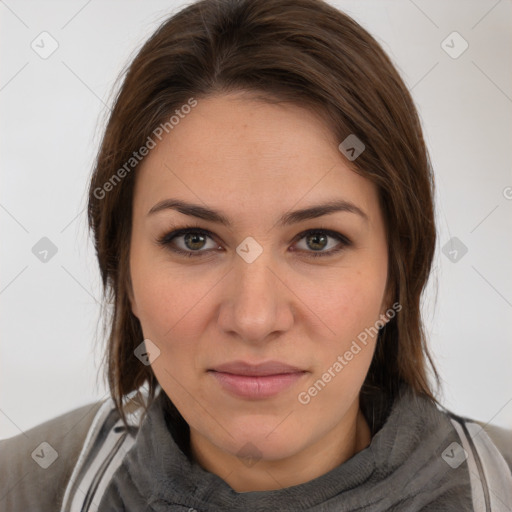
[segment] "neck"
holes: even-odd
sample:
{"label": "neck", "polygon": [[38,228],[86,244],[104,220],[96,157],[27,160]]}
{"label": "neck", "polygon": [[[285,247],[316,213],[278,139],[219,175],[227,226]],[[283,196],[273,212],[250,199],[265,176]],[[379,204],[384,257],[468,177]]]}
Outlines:
{"label": "neck", "polygon": [[233,489],[237,492],[264,491],[275,490],[301,484],[312,480],[328,472],[338,466],[369,445],[371,438],[370,429],[356,401],[353,413],[348,411],[343,420],[319,440],[309,445],[303,450],[283,459],[271,460],[260,459],[253,465],[243,461],[238,457],[219,448],[191,427],[190,432],[190,441],[192,453],[197,462],[206,470],[220,477]]}

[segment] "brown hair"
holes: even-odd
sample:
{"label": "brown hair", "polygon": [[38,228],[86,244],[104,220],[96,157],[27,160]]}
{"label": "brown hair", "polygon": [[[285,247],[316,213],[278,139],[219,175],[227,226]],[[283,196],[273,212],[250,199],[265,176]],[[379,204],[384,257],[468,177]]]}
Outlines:
{"label": "brown hair", "polygon": [[[430,273],[436,238],[433,205],[434,185],[432,171],[417,112],[407,89],[394,66],[377,41],[353,19],[321,0],[202,0],[186,7],[165,21],[142,47],[127,70],[107,124],[90,183],[88,209],[89,226],[92,230],[104,289],[105,306],[112,303],[113,309],[103,325],[108,330],[106,358],[110,392],[124,421],[123,398],[146,382],[152,400],[157,382],[150,366],[142,365],[133,350],[144,340],[140,322],[131,312],[129,264],[132,205],[136,170],[120,173],[135,151],[144,146],[154,130],[190,99],[237,91],[253,92],[266,101],[282,101],[309,107],[322,116],[339,142],[354,133],[367,147],[351,164],[354,171],[376,184],[387,231],[389,251],[388,288],[391,298],[402,306],[401,311],[380,330],[376,351],[362,391],[381,388],[394,397],[402,383],[435,402],[429,379],[428,363],[434,377],[439,380],[427,348],[420,308],[420,298]],[[123,180],[111,181],[116,174]]]}

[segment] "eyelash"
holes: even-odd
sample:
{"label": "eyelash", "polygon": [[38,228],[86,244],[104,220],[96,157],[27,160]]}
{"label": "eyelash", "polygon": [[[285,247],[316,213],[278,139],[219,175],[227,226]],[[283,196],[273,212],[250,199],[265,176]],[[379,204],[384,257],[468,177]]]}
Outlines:
{"label": "eyelash", "polygon": [[[157,239],[157,244],[166,248],[176,253],[189,257],[201,257],[212,249],[206,250],[188,251],[172,246],[172,241],[176,238],[183,235],[191,233],[205,235],[212,239],[214,238],[213,233],[208,230],[191,226],[187,226],[168,233]],[[345,236],[337,232],[325,229],[311,229],[300,233],[296,238],[297,243],[308,235],[315,234],[321,234],[326,235],[335,239],[341,243],[341,247],[325,252],[306,251],[309,257],[327,257],[338,253],[346,248],[351,246],[352,242]]]}

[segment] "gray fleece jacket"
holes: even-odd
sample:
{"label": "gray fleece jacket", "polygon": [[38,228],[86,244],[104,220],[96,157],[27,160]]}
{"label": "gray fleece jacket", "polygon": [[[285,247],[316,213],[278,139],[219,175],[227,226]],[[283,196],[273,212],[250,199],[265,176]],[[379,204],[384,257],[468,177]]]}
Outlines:
{"label": "gray fleece jacket", "polygon": [[[187,448],[188,432],[186,424],[177,416],[167,396],[160,390],[139,428],[130,433],[134,438],[133,444],[121,460],[101,495],[95,496],[93,509],[103,512],[210,512],[231,511],[235,512],[300,511],[330,512],[367,511],[473,511],[472,470],[468,460],[459,457],[465,450],[456,451],[461,440],[447,412],[443,411],[404,388],[400,396],[375,420],[370,422],[374,431],[370,445],[333,470],[309,482],[280,490],[238,493],[219,477],[205,470],[194,461]],[[67,484],[92,419],[101,403],[76,410],[37,427],[17,437],[0,442],[0,511],[11,512],[59,511]],[[492,428],[493,434],[506,458],[512,451],[512,433],[503,429]],[[503,503],[501,510],[512,510],[512,486],[509,493],[501,488],[493,503]],[[40,464],[41,460],[52,455],[41,442],[45,441],[54,448],[59,457],[44,470]],[[510,467],[500,458],[496,463],[504,477],[512,479]],[[98,438],[114,427],[110,425],[103,428]],[[75,492],[85,494],[89,489],[82,489]],[[491,492],[497,488],[489,481]]]}

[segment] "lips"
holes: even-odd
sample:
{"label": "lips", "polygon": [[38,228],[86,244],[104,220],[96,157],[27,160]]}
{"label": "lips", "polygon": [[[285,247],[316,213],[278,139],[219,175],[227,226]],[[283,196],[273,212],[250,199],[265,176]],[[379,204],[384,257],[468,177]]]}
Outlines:
{"label": "lips", "polygon": [[277,361],[272,361],[256,364],[252,364],[241,361],[234,361],[216,366],[212,369],[214,371],[238,375],[253,376],[264,376],[302,372],[303,370],[295,366],[290,365]]}
{"label": "lips", "polygon": [[252,364],[241,361],[234,361],[229,363],[221,364],[208,371],[216,380],[220,385],[222,389],[233,395],[247,399],[261,399],[273,396],[289,388],[304,376],[307,371],[291,365],[277,361],[270,361],[258,364]]}

